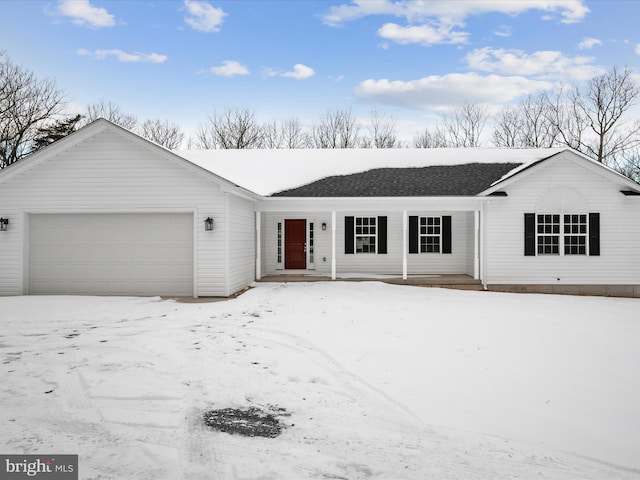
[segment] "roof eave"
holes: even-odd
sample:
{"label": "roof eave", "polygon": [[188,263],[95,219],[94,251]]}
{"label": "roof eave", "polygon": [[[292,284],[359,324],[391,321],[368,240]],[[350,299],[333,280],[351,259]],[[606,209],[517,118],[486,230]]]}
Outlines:
{"label": "roof eave", "polygon": [[412,196],[410,197],[264,197],[257,205],[258,211],[343,211],[353,210],[364,211],[412,211],[428,209],[450,211],[471,211],[482,208],[483,203],[500,200],[500,197],[458,196]]}

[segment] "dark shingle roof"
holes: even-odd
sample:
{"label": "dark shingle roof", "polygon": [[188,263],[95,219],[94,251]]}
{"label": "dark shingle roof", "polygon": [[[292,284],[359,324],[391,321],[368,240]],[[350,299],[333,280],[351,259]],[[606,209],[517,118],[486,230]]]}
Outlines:
{"label": "dark shingle roof", "polygon": [[290,197],[318,197],[419,196],[474,196],[488,188],[507,173],[521,165],[520,163],[468,163],[468,164],[414,168],[380,168],[354,174],[327,177],[303,186],[275,193],[271,196]]}

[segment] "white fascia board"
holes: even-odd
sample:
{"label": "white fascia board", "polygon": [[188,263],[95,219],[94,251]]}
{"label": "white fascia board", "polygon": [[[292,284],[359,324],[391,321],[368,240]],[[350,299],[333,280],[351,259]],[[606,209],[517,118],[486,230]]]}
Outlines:
{"label": "white fascia board", "polygon": [[336,211],[370,211],[374,212],[391,211],[419,211],[430,210],[453,211],[472,211],[481,208],[482,204],[488,201],[503,200],[496,197],[451,197],[440,196],[436,197],[271,197],[263,198],[255,207],[262,212],[288,212],[292,211],[301,212]]}
{"label": "white fascia board", "polygon": [[220,187],[220,190],[224,193],[230,193],[242,198],[255,202],[263,199],[264,198],[260,195],[237,185],[232,186],[225,184]]}

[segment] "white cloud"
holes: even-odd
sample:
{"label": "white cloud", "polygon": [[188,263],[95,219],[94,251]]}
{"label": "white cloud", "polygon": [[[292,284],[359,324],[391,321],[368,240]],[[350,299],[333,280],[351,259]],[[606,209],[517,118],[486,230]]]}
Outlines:
{"label": "white cloud", "polygon": [[596,75],[603,73],[603,69],[592,64],[594,58],[584,56],[568,57],[558,51],[540,51],[528,54],[520,50],[494,49],[487,47],[474,50],[465,57],[469,69],[479,71],[511,75],[521,75],[536,76],[547,79],[578,80],[586,80]]}
{"label": "white cloud", "polygon": [[506,38],[511,36],[512,34],[512,28],[506,25],[502,25],[495,30],[494,30],[493,34],[499,37],[501,37]]}
{"label": "white cloud", "polygon": [[600,40],[595,38],[587,37],[586,37],[579,43],[578,48],[581,49],[590,49],[596,46],[602,45],[604,43]]}
{"label": "white cloud", "polygon": [[125,63],[164,63],[169,58],[165,55],[157,54],[156,53],[146,54],[138,52],[132,53],[128,53],[118,49],[99,49],[91,51],[84,49],[78,49],[77,54],[85,56],[90,56],[96,59],[101,60],[110,57],[114,57],[119,61]]}
{"label": "white cloud", "polygon": [[247,75],[251,72],[244,66],[238,62],[233,60],[228,60],[223,62],[222,66],[214,67],[210,68],[210,71],[216,75],[230,77],[238,75]]}
{"label": "white cloud", "polygon": [[264,68],[262,72],[262,76],[269,78],[278,76],[283,77],[293,78],[297,80],[301,80],[310,78],[314,76],[315,72],[312,68],[307,66],[303,64],[297,64],[293,66],[293,70],[287,72],[283,72],[270,68]]}
{"label": "white cloud", "polygon": [[315,75],[315,71],[311,68],[305,65],[301,64],[297,64],[293,66],[293,70],[289,72],[285,72],[281,74],[284,77],[288,77],[293,78],[297,80],[307,79]]}
{"label": "white cloud", "polygon": [[639,55],[640,55],[640,44],[636,44],[635,51],[636,54]]}
{"label": "white cloud", "polygon": [[322,18],[325,23],[332,26],[338,26],[355,19],[373,15],[392,15],[403,17],[409,22],[413,22],[436,18],[444,22],[451,21],[461,21],[470,16],[491,13],[501,13],[509,15],[516,15],[531,10],[540,10],[546,13],[560,13],[562,23],[575,23],[581,21],[590,11],[582,0],[520,0],[516,1],[486,0],[462,1],[438,0],[421,1],[409,0],[355,0],[351,3],[331,7]]}
{"label": "white cloud", "polygon": [[503,103],[512,101],[521,96],[537,91],[551,88],[552,84],[546,81],[534,80],[519,76],[508,76],[492,75],[484,76],[473,73],[460,74],[434,75],[411,81],[391,81],[387,79],[376,80],[370,79],[360,83],[355,90],[355,95],[362,100],[411,108],[422,109],[442,109],[454,105],[458,105],[466,101],[482,103]]}
{"label": "white cloud", "polygon": [[378,34],[383,38],[394,41],[400,44],[411,44],[416,43],[426,46],[438,44],[455,44],[466,43],[468,35],[468,33],[459,31],[452,31],[453,25],[442,25],[435,27],[429,25],[411,26],[405,27],[392,23],[386,23],[378,30]]}
{"label": "white cloud", "polygon": [[326,14],[322,17],[324,22],[331,26],[339,26],[345,22],[359,18],[371,15],[388,14],[397,15],[400,9],[397,3],[394,3],[387,0],[353,0],[352,4],[346,5],[332,6]]}
{"label": "white cloud", "polygon": [[223,22],[225,16],[227,15],[222,9],[214,7],[206,2],[193,0],[184,0],[184,4],[189,14],[184,19],[187,24],[196,30],[207,32],[214,32],[219,31],[220,26]]}
{"label": "white cloud", "polygon": [[109,14],[105,8],[97,7],[91,5],[89,0],[59,0],[57,13],[66,17],[70,17],[72,22],[77,25],[93,28],[111,27],[115,25],[115,21],[113,15]]}

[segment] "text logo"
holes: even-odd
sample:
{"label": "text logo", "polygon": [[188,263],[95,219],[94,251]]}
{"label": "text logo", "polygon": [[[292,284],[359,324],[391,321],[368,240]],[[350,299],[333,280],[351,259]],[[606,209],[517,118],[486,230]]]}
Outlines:
{"label": "text logo", "polygon": [[78,455],[6,455],[0,454],[0,480],[42,479],[51,480],[78,480]]}

